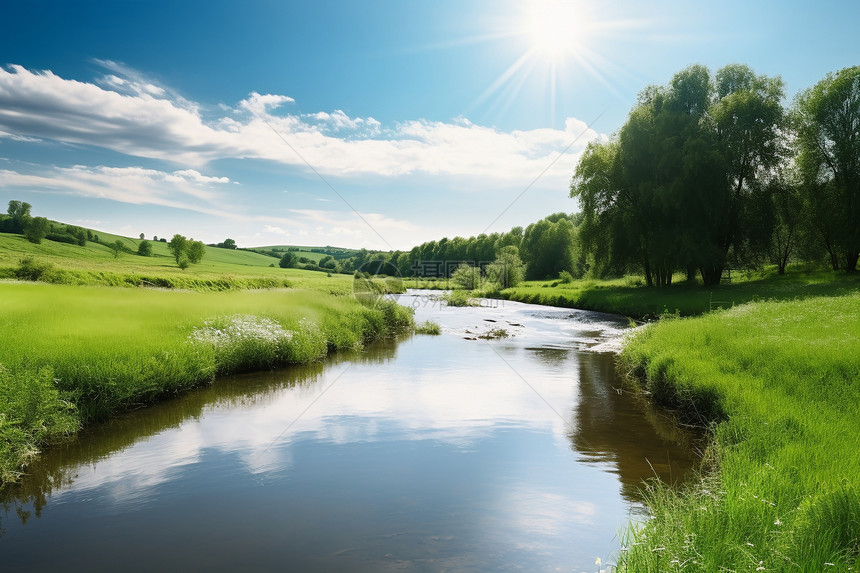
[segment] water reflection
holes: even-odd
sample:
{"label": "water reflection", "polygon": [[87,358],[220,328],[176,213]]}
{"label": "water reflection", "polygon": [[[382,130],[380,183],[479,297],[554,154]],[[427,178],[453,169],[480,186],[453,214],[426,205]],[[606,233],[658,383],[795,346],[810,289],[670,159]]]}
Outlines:
{"label": "water reflection", "polygon": [[697,459],[692,446],[692,436],[680,430],[641,400],[622,390],[622,385],[615,371],[613,357],[607,354],[584,354],[579,356],[579,382],[580,398],[575,409],[575,430],[569,434],[573,450],[585,461],[610,463],[613,472],[617,473],[623,486],[622,493],[627,500],[634,503],[641,501],[640,491],[643,480],[656,477],[668,483],[676,483],[684,478]]}
{"label": "water reflection", "polygon": [[[447,310],[418,309],[418,320],[437,320],[446,334],[382,343],[362,353],[277,372],[233,377],[170,402],[130,414],[52,450],[29,468],[30,476],[4,491],[6,535],[0,539],[4,570],[111,569],[92,565],[137,555],[125,569],[149,571],[169,557],[172,568],[337,570],[380,571],[406,568],[424,570],[583,570],[618,547],[614,535],[627,520],[641,480],[653,473],[682,475],[684,458],[627,395],[619,395],[611,356],[580,351],[620,331],[617,318],[510,303],[492,308]],[[496,341],[463,341],[464,331],[507,325],[513,337]],[[141,539],[150,551],[140,555]]]}

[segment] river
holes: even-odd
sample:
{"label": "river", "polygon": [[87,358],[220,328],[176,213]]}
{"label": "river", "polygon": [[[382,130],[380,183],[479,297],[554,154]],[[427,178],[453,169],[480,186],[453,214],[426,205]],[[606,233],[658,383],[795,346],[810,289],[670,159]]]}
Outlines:
{"label": "river", "polygon": [[[632,520],[645,519],[639,491],[643,479],[656,476],[668,481],[680,481],[696,461],[682,434],[620,386],[608,348],[624,333],[627,321],[611,315],[491,300],[476,308],[445,308],[425,292],[411,291],[398,302],[416,308],[416,321],[432,320],[443,326],[441,336],[420,335],[376,344],[363,352],[334,356],[321,363],[228,378],[175,399],[119,417],[50,450],[28,468],[28,477],[0,493],[0,561],[3,571],[150,571],[154,570],[259,571],[596,571],[617,556],[620,532]],[[494,329],[505,329],[506,338],[479,339]]]}

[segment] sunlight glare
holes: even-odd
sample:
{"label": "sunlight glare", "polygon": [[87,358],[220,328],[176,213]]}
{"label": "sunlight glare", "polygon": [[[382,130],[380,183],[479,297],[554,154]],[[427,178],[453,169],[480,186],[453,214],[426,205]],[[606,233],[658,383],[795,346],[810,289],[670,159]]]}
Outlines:
{"label": "sunlight glare", "polygon": [[566,54],[575,54],[584,34],[587,30],[587,26],[584,20],[584,12],[575,2],[560,0],[545,0],[534,2],[529,2],[526,7],[525,31],[532,45],[532,49],[543,56],[553,60],[561,58]]}

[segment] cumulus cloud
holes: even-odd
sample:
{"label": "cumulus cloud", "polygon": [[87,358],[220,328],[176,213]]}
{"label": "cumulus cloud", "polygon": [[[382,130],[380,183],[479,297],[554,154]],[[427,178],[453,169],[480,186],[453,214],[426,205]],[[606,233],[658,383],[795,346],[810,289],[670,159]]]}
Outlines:
{"label": "cumulus cloud", "polygon": [[338,176],[375,175],[390,177],[414,174],[436,174],[510,181],[531,179],[574,140],[578,143],[565,152],[574,159],[589,140],[601,137],[579,120],[568,118],[565,128],[505,131],[472,123],[462,117],[448,122],[417,119],[386,127],[373,118],[351,117],[342,110],[295,115],[284,108],[295,101],[286,95],[252,93],[234,107],[222,106],[212,118],[202,111],[202,105],[189,101],[136,72],[115,62],[99,61],[110,72],[94,83],[62,78],[49,71],[32,71],[17,65],[0,67],[0,131],[7,137],[46,139],[102,147],[132,156],[157,159],[198,167],[218,158],[251,158],[269,160],[287,165],[310,166],[322,173]]}

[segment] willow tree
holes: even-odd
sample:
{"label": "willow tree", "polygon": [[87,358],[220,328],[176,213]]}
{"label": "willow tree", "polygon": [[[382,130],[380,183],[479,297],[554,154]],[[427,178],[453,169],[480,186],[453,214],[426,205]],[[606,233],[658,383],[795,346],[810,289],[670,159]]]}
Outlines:
{"label": "willow tree", "polygon": [[797,162],[804,180],[810,214],[830,255],[834,269],[841,268],[849,272],[856,270],[860,251],[860,65],[828,75],[813,87],[801,93],[796,100],[794,113],[799,152]]}
{"label": "willow tree", "polygon": [[673,273],[683,269],[691,279],[698,268],[705,285],[718,284],[732,247],[753,241],[757,237],[770,237],[769,223],[754,206],[760,201],[756,194],[781,157],[783,122],[781,79],[755,75],[747,66],[733,65],[720,69],[713,80],[705,66],[692,66],[676,74],[668,86],[646,88],[617,136],[609,142],[589,145],[578,164],[571,186],[571,196],[579,199],[584,213],[582,240],[594,256],[609,261],[634,261],[640,263],[648,285],[670,286]]}

